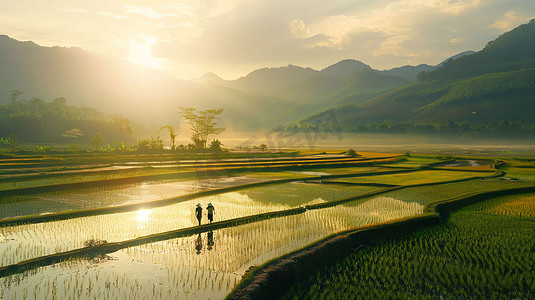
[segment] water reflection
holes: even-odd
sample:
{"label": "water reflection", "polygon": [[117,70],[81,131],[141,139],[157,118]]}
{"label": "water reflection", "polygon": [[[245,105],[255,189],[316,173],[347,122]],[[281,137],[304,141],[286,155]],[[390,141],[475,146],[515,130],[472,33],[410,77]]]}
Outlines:
{"label": "water reflection", "polygon": [[139,228],[143,228],[150,222],[151,218],[151,210],[150,210],[141,209],[136,212],[136,216],[137,226]]}
{"label": "water reflection", "polygon": [[195,244],[196,254],[200,254],[202,249],[202,238],[200,233],[199,233],[197,238],[195,242]]}
{"label": "water reflection", "polygon": [[210,250],[213,248],[214,244],[214,239],[213,232],[214,231],[210,230],[207,235],[207,249]]}
{"label": "water reflection", "polygon": [[[207,234],[207,249],[208,251],[212,250],[215,243],[214,242],[214,234],[212,230],[210,230]],[[199,233],[197,237],[195,242],[195,246],[196,254],[201,254],[203,247],[203,245],[201,233]]]}

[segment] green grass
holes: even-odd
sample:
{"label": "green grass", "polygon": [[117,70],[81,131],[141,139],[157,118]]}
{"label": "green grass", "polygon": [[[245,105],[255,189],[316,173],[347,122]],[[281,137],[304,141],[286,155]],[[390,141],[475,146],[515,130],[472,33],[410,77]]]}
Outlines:
{"label": "green grass", "polygon": [[504,203],[519,203],[526,202],[526,195],[504,197],[473,205],[453,214],[448,223],[419,231],[396,240],[382,240],[375,245],[365,248],[342,259],[337,265],[328,267],[309,278],[309,284],[304,281],[299,285],[294,285],[284,298],[289,299],[429,299],[533,299],[535,295],[535,238],[535,208],[533,195],[529,196],[530,202],[530,214],[524,217],[514,216],[523,213],[527,206],[517,205],[509,205],[504,208]]}

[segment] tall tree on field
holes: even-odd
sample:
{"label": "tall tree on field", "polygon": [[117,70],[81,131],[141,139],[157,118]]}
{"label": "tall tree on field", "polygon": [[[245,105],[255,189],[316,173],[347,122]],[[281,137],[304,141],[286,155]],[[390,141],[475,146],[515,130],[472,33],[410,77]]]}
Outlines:
{"label": "tall tree on field", "polygon": [[91,140],[91,144],[96,150],[100,150],[101,149],[103,144],[104,144],[104,139],[100,131],[95,134],[95,135]]}
{"label": "tall tree on field", "polygon": [[194,108],[190,107],[180,107],[180,113],[182,113],[187,124],[189,124],[191,128],[192,132],[191,138],[196,147],[205,149],[209,135],[216,135],[221,133],[226,129],[217,127],[217,123],[214,121],[219,119],[217,116],[223,112],[223,108],[203,110],[198,111]]}
{"label": "tall tree on field", "polygon": [[172,150],[175,150],[175,140],[177,136],[173,127],[169,125],[164,125],[166,126],[162,126],[158,132],[158,134],[165,128],[167,128],[169,131],[170,141],[170,145]]}
{"label": "tall tree on field", "polygon": [[18,90],[11,90],[10,93],[10,97],[12,102],[18,101],[17,100],[17,99],[21,94],[22,96],[23,92]]}

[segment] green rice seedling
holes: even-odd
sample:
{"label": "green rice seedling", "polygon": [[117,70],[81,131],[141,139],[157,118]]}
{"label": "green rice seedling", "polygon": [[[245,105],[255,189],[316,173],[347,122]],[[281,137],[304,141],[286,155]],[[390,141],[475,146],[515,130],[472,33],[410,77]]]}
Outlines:
{"label": "green rice seedling", "polygon": [[[0,234],[6,237],[7,242],[0,245],[7,258],[0,260],[0,266],[8,265],[35,257],[83,247],[85,241],[92,239],[105,240],[109,242],[120,241],[155,233],[194,226],[197,224],[194,214],[195,203],[200,202],[205,208],[208,203],[212,203],[217,209],[213,221],[219,221],[274,211],[279,211],[288,209],[328,195],[332,193],[341,197],[354,193],[354,189],[334,187],[319,191],[318,186],[306,184],[287,184],[281,185],[281,190],[275,190],[270,187],[255,188],[251,196],[237,192],[226,193],[202,198],[165,207],[116,214],[92,216],[59,221],[0,228]],[[289,194],[288,191],[294,191],[297,200],[286,204],[281,199],[281,195]],[[203,223],[208,221],[205,214]]]}
{"label": "green rice seedling", "polygon": [[[533,225],[535,206],[526,206],[525,202],[532,202],[533,194],[503,197],[472,205],[452,214],[448,223],[419,231],[394,240],[386,239],[341,259],[336,265],[329,266],[310,277],[310,283],[295,283],[283,299],[308,298],[375,298],[379,299],[406,298],[521,299],[532,299],[535,295],[535,258],[533,253],[535,229]],[[518,217],[519,212],[530,211],[523,217]]]}
{"label": "green rice seedling", "polygon": [[532,218],[535,217],[535,194],[525,194],[523,195],[514,195],[502,197],[499,197],[486,201],[470,206],[468,209],[476,211],[480,211],[502,215],[513,216],[528,217]]}
{"label": "green rice seedling", "polygon": [[439,170],[422,170],[422,171],[398,174],[397,174],[363,177],[341,179],[336,181],[343,181],[353,183],[377,183],[399,185],[406,185],[430,183],[437,182],[455,180],[491,175],[493,172],[486,173],[478,172],[462,172]]}
{"label": "green rice seedling", "polygon": [[[272,258],[294,250],[323,237],[348,228],[379,222],[421,213],[423,208],[421,205],[403,202],[395,199],[378,197],[353,207],[339,206],[325,209],[309,211],[301,215],[287,216],[215,231],[213,235],[214,245],[210,250],[207,244],[207,233],[201,234],[202,246],[200,253],[196,250],[197,236],[168,240],[124,249],[110,255],[115,258],[94,265],[90,262],[67,262],[52,266],[40,268],[35,271],[11,276],[0,279],[0,286],[4,297],[9,298],[16,293],[36,293],[37,297],[50,296],[51,285],[55,285],[58,298],[98,297],[123,298],[139,297],[144,298],[164,297],[179,298],[188,296],[194,298],[222,298],[236,285],[247,269],[254,265],[260,264]],[[27,238],[36,238],[30,234]]]}
{"label": "green rice seedling", "polygon": [[532,184],[528,182],[517,181],[515,182],[498,179],[485,179],[483,180],[474,180],[463,182],[445,184],[428,186],[415,187],[407,188],[386,193],[382,196],[390,197],[406,201],[414,201],[423,204],[427,204],[436,201],[460,196],[472,193],[477,193],[489,191],[494,191],[508,188],[532,186]]}

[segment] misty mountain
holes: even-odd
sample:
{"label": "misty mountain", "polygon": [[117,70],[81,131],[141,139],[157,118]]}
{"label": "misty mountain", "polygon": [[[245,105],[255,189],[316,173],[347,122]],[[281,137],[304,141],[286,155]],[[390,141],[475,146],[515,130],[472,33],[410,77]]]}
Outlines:
{"label": "misty mountain", "polygon": [[[468,52],[445,61],[443,65],[435,70],[419,75],[427,80],[421,80],[376,96],[360,104],[347,102],[340,106],[331,108],[303,119],[302,122],[312,124],[334,111],[341,127],[350,130],[366,124],[388,121],[393,123],[412,122],[423,124],[445,123],[449,120],[478,124],[498,122],[522,122],[526,124],[535,124],[535,119],[532,113],[535,109],[535,49],[531,48],[535,43],[535,20],[502,35],[487,45],[483,50],[472,54]],[[516,55],[506,54],[517,48]],[[466,64],[466,68],[460,67]],[[467,74],[478,74],[473,76]]]}
{"label": "misty mountain", "polygon": [[[99,55],[76,48],[52,47],[43,47],[31,42],[20,42],[5,36],[0,36],[0,103],[10,103],[10,90],[18,90],[24,93],[18,98],[29,100],[36,97],[49,101],[59,97],[65,97],[70,105],[93,107],[101,111],[112,113],[119,113],[138,122],[149,128],[155,128],[167,124],[178,125],[180,118],[178,111],[178,106],[191,106],[201,109],[223,107],[225,126],[230,128],[247,129],[269,128],[281,123],[276,118],[275,107],[280,111],[277,99],[260,95],[251,95],[213,84],[208,86],[184,80],[175,79],[163,73],[122,60]],[[263,111],[271,113],[272,118],[256,118],[252,112]],[[211,80],[218,81],[214,74]]]}
{"label": "misty mountain", "polygon": [[273,68],[264,68],[250,72],[247,76],[228,82],[226,86],[239,90],[247,92],[258,92],[267,95],[274,95],[316,74],[317,71],[310,68],[305,68],[293,65],[289,65],[285,67]]}
{"label": "misty mountain", "polygon": [[370,66],[363,63],[359,61],[351,59],[346,59],[332,65],[320,71],[324,75],[340,79],[344,79],[358,71],[365,70],[373,70]]}
{"label": "misty mountain", "polygon": [[352,96],[368,93],[372,91],[382,91],[407,84],[407,80],[395,75],[384,74],[359,61],[351,59],[346,59],[320,70],[290,65],[285,67],[275,68],[265,68],[254,71],[243,77],[236,80],[228,81],[223,80],[216,75],[209,73],[200,78],[197,82],[216,84],[248,93],[256,93],[285,100],[288,105],[294,105],[294,110],[304,113],[328,107]]}
{"label": "misty mountain", "polygon": [[436,70],[437,68],[441,66],[446,62],[450,60],[454,60],[463,56],[473,54],[476,52],[470,50],[469,51],[465,51],[452,56],[446,59],[438,65],[434,66],[426,64],[422,64],[415,66],[407,65],[400,67],[393,68],[389,70],[378,71],[381,73],[390,75],[397,76],[404,78],[410,82],[413,82],[417,80],[417,75],[423,71],[428,72]]}
{"label": "misty mountain", "polygon": [[[455,60],[463,56],[468,55],[474,54],[477,52],[470,50],[466,51],[465,51],[453,56],[446,59],[436,66],[433,70],[444,65],[447,62],[451,60]],[[432,71],[431,69],[430,71]]]}
{"label": "misty mountain", "polygon": [[378,71],[381,72],[379,73],[405,78],[407,81],[412,82],[416,81],[417,77],[417,76],[420,72],[425,71],[427,72],[435,70],[438,67],[425,64],[419,64],[421,65],[414,66],[406,65],[401,67],[393,68],[389,70]]}

